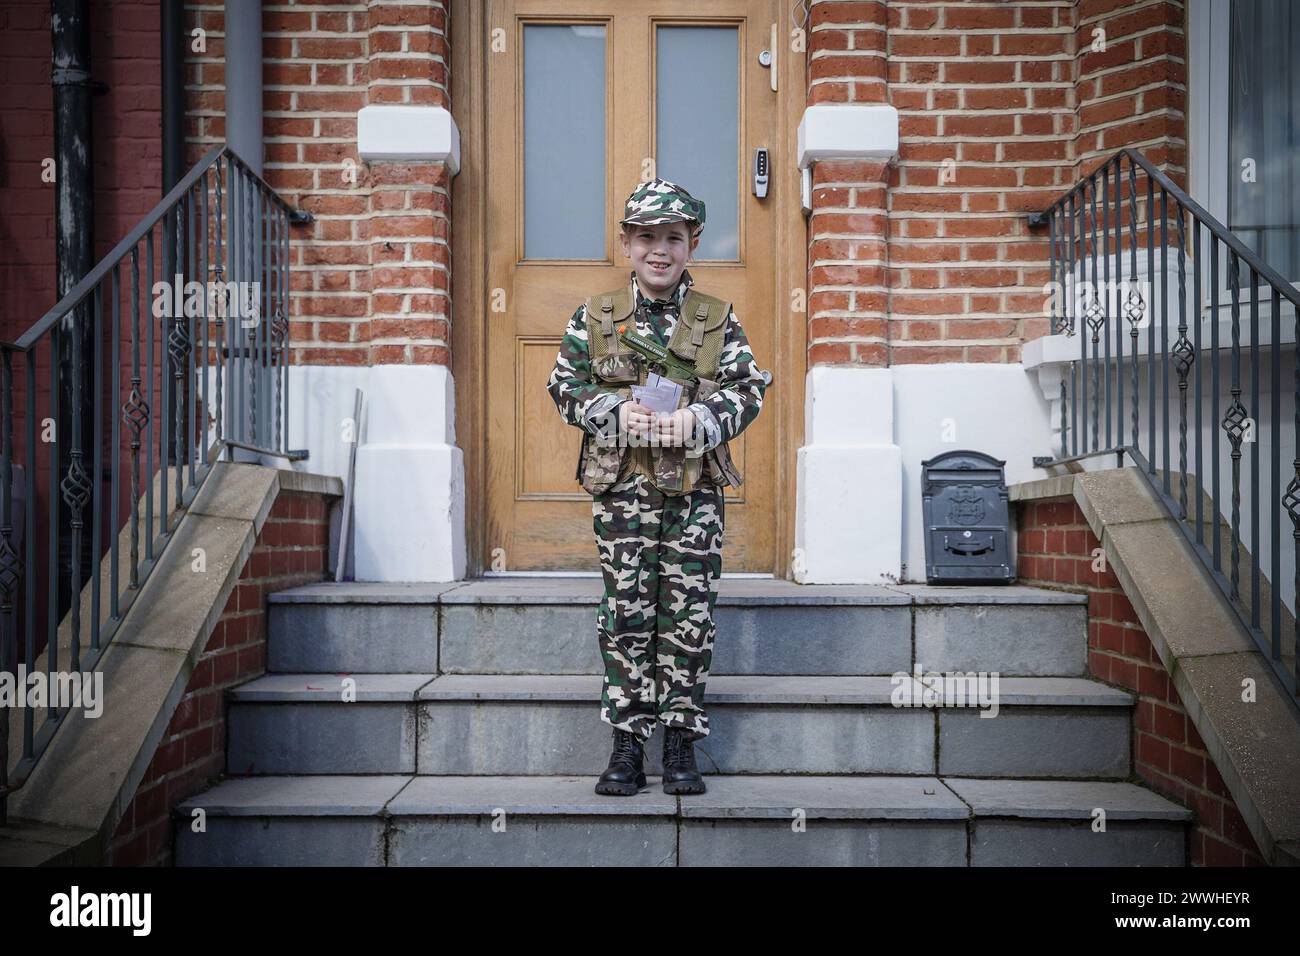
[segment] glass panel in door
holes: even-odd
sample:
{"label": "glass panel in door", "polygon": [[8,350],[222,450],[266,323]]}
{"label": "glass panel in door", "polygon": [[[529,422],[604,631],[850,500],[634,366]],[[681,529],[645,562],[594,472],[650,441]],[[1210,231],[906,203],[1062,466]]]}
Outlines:
{"label": "glass panel in door", "polygon": [[524,259],[604,259],[606,255],[605,214],[606,58],[605,27],[601,25],[564,25],[530,24],[523,28],[523,107]]}
{"label": "glass panel in door", "polygon": [[739,257],[738,177],[739,173],[739,137],[738,30],[734,27],[664,25],[656,29],[655,90],[656,172],[660,177],[680,184],[706,203],[706,227],[694,256],[699,259],[736,261]]}

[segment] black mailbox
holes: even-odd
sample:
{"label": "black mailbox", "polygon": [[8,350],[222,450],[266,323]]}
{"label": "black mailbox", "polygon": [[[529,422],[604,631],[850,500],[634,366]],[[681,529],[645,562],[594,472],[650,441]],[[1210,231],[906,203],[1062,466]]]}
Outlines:
{"label": "black mailbox", "polygon": [[1009,520],[1008,497],[1003,468],[1005,461],[971,450],[955,450],[922,462],[923,518],[925,529],[926,581],[930,584],[1009,583],[1015,580],[1009,547]]}

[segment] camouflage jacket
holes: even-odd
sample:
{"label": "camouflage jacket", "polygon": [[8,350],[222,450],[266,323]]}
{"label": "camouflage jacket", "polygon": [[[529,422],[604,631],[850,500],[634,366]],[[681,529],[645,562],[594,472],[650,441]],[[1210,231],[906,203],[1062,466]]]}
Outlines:
{"label": "camouflage jacket", "polygon": [[[707,398],[689,406],[706,433],[702,452],[735,438],[758,416],[770,375],[757,365],[742,327],[733,310],[728,313],[723,349],[717,372],[719,390]],[[569,320],[547,388],[565,421],[595,435],[608,414],[624,400],[616,393],[595,382],[591,372],[584,306],[579,305]],[[641,290],[633,269],[630,279],[634,295],[636,331],[665,345],[671,335],[689,286],[694,282],[686,269],[668,300],[650,300]],[[658,310],[650,310],[652,301]]]}

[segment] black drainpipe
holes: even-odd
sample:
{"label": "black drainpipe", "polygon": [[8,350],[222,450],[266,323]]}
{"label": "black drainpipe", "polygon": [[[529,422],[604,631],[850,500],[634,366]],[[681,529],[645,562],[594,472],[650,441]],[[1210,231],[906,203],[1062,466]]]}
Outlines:
{"label": "black drainpipe", "polygon": [[[55,213],[57,296],[61,299],[94,265],[92,110],[91,97],[95,91],[90,76],[90,29],[88,0],[51,0],[52,82],[54,102],[54,145],[56,165],[56,204]],[[66,318],[59,333],[59,412],[56,423],[58,440],[60,481],[68,475],[74,438],[72,415],[74,375],[81,379],[81,459],[88,482],[99,478],[90,474],[93,451],[93,305],[90,299]],[[58,554],[60,568],[71,568],[71,510],[61,503]],[[87,581],[91,565],[90,502],[82,511],[81,581]],[[70,575],[59,575],[58,611],[60,619],[71,603]],[[73,338],[79,339],[80,366],[73,367]],[[57,486],[50,489],[51,494],[60,493]]]}

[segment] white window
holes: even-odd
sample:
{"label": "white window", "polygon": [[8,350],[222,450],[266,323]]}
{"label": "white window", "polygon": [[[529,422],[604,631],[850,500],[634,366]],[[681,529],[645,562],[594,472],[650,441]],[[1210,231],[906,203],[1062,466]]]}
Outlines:
{"label": "white window", "polygon": [[1267,263],[1290,280],[1300,280],[1300,96],[1300,65],[1294,62],[1300,34],[1300,7],[1291,0],[1193,0],[1189,9],[1190,158],[1192,195],[1217,219],[1226,225]]}

